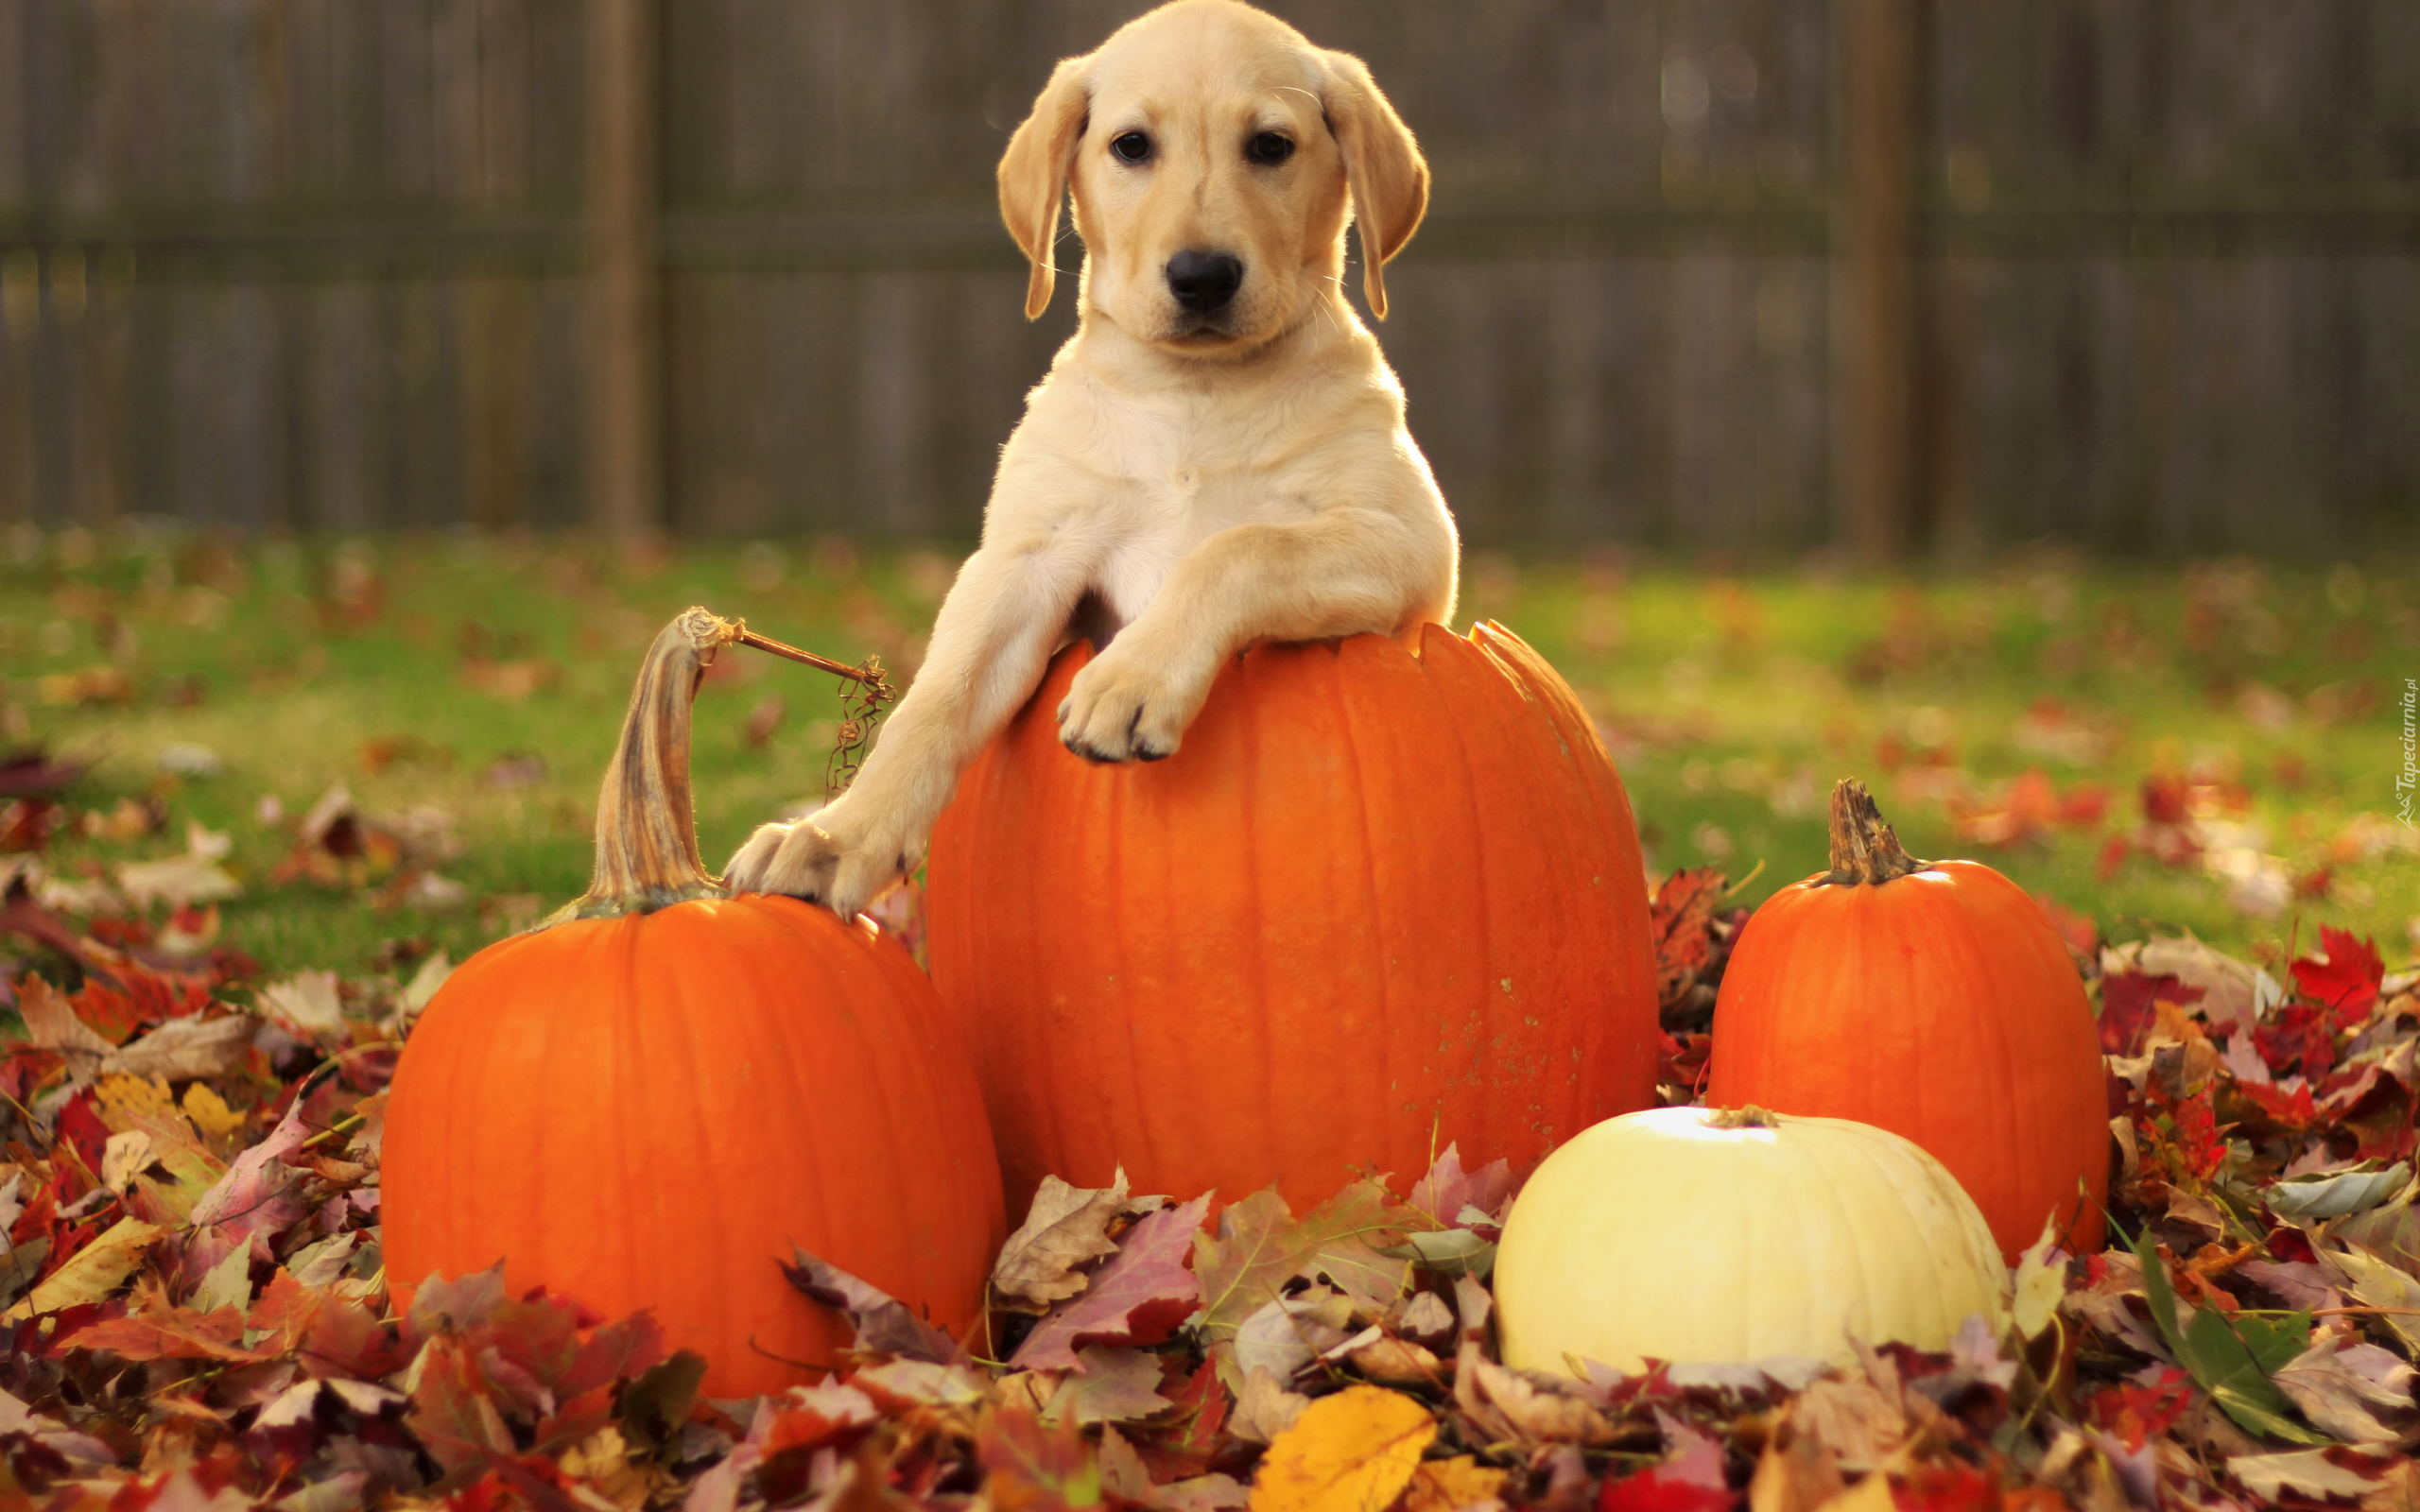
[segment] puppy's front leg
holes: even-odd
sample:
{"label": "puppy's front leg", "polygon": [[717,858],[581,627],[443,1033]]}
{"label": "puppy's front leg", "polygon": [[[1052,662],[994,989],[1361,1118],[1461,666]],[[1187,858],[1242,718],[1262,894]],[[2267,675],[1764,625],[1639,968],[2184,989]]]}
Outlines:
{"label": "puppy's front leg", "polygon": [[1177,562],[1157,597],[1074,681],[1058,713],[1062,741],[1071,751],[1098,762],[1150,761],[1174,754],[1227,657],[1256,640],[1299,641],[1367,632],[1391,633],[1407,624],[1450,614],[1455,546],[1450,528],[1429,528],[1382,510],[1339,507],[1300,522],[1243,524],[1211,536]]}
{"label": "puppy's front leg", "polygon": [[777,892],[825,902],[844,919],[851,918],[921,859],[931,827],[952,797],[961,767],[1031,694],[1086,582],[1093,564],[1063,532],[979,550],[967,560],[940,610],[925,662],[847,793],[805,820],[764,825],[737,850],[726,871],[734,892]]}

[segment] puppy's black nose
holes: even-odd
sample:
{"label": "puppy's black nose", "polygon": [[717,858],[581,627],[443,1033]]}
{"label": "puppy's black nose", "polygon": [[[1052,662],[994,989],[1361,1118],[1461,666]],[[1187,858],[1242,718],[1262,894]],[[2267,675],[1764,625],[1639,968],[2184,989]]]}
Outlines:
{"label": "puppy's black nose", "polygon": [[1244,270],[1240,260],[1227,253],[1194,249],[1177,252],[1167,265],[1166,275],[1172,295],[1181,306],[1196,314],[1207,315],[1221,309],[1231,301],[1241,284]]}

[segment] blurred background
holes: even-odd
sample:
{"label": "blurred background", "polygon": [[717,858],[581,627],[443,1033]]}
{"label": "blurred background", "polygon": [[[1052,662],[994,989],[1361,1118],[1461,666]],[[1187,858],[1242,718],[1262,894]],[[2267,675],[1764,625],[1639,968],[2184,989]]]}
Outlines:
{"label": "blurred background", "polygon": [[[2420,951],[2420,846],[2409,783],[2420,608],[2420,3],[2351,0],[1278,0],[1315,42],[1361,53],[1418,133],[1436,173],[1430,218],[1394,266],[1383,342],[1467,541],[1461,615],[1507,622],[1568,677],[1621,766],[1653,873],[1719,868],[1744,906],[1823,866],[1830,783],[1863,776],[1918,855],[1981,855],[2050,902],[2076,947],[2187,928],[2279,969],[2326,923],[2376,936],[2392,963]],[[1073,325],[1073,284],[1038,324],[1021,318],[1026,274],[994,210],[994,163],[1051,67],[1143,9],[1124,0],[0,0],[0,984],[81,937],[251,953],[262,971],[390,974],[466,953],[577,893],[587,872],[594,795],[642,646],[683,606],[702,602],[801,645],[912,675],[1025,394]],[[733,652],[698,705],[698,817],[707,858],[820,801],[842,706],[829,679]]]}
{"label": "blurred background", "polygon": [[[2239,549],[2341,558],[2411,546],[2420,509],[2420,9],[2404,0],[1295,0],[1273,7],[1319,43],[1360,53],[1418,133],[1436,173],[1431,216],[1394,269],[1384,345],[1409,389],[1412,423],[1473,542],[1616,541],[1722,558],[1967,557],[2039,540],[2159,558]],[[970,540],[997,447],[1072,318],[1072,288],[1037,325],[1021,319],[1022,269],[994,209],[993,163],[1050,67],[1145,8],[1115,0],[0,0],[0,520],[94,525],[132,514],[242,530],[360,531],[570,526],[742,537],[831,531]]]}

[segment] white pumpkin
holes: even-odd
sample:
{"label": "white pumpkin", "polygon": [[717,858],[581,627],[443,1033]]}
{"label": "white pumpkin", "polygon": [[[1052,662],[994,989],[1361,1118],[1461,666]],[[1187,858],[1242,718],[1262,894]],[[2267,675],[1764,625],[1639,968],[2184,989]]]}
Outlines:
{"label": "white pumpkin", "polygon": [[1595,1125],[1551,1154],[1527,1183],[1506,1222],[1494,1276],[1504,1359],[1511,1366],[1564,1374],[1574,1360],[1594,1360],[1634,1373],[1646,1362],[1741,1362],[1781,1355],[1853,1359],[1850,1338],[1943,1351],[1969,1315],[1982,1314],[1996,1337],[2007,1330],[2006,1270],[1981,1212],[1944,1166],[1910,1140],[1852,1121],[1678,1107],[1634,1113]]}

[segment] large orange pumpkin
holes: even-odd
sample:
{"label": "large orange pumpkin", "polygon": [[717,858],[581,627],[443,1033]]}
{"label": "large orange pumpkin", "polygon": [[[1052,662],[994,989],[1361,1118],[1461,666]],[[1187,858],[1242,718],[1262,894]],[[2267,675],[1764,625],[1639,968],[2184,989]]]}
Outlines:
{"label": "large orange pumpkin", "polygon": [[610,1315],[652,1307],[672,1344],[705,1356],[709,1395],[745,1397],[805,1381],[850,1341],[844,1326],[788,1284],[779,1267],[798,1245],[958,1328],[975,1317],[1005,1223],[995,1159],[971,1064],[928,981],[896,942],[787,897],[725,897],[697,860],[686,777],[689,710],[704,662],[733,627],[693,610],[655,642],[599,806],[597,872],[590,893],[544,928],[488,946],[449,978],[409,1038],[389,1095],[383,1148],[384,1240],[389,1273],[406,1287],[504,1262],[510,1289],[543,1285]]}
{"label": "large orange pumpkin", "polygon": [[1276,1179],[1297,1206],[1329,1196],[1359,1167],[1412,1177],[1451,1140],[1472,1163],[1502,1156],[1524,1165],[1597,1121],[1651,1104],[1658,1037],[1642,864],[1627,798],[1602,744],[1565,683],[1518,638],[1491,624],[1463,638],[1429,625],[1412,649],[1382,637],[1253,648],[1228,664],[1176,756],[1150,765],[1095,766],[1060,746],[1053,714],[1090,649],[1080,644],[1059,656],[1036,696],[969,771],[936,833],[928,869],[931,969],[942,994],[973,1033],[1012,1205],[1049,1174],[1098,1186],[1122,1163],[1138,1190],[1240,1197]]}
{"label": "large orange pumpkin", "polygon": [[2102,1060],[2093,1017],[2067,949],[2037,902],[1992,868],[1969,861],[1923,862],[1909,857],[1859,782],[1842,782],[1833,794],[1831,869],[1780,890],[1753,916],[1737,939],[1719,992],[1706,1100],[1717,1106],[1759,1105],[1782,1113],[1854,1120],[1888,1129],[1918,1143],[1946,1166],[1975,1200],[2012,1263],[2055,1213],[2070,1252],[2095,1252],[2102,1245],[2109,1143]]}

